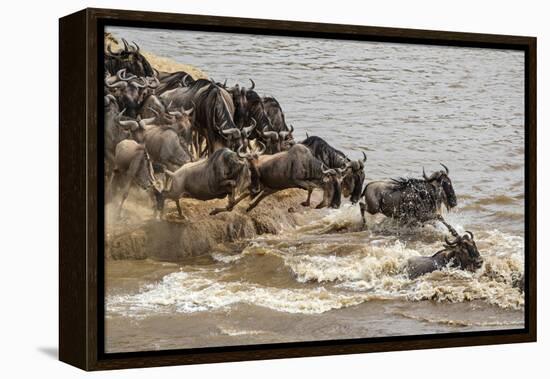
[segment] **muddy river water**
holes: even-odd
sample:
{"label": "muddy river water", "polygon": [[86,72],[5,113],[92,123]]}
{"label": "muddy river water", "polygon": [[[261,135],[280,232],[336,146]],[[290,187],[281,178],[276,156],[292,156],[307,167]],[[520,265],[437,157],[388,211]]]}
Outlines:
{"label": "muddy river water", "polygon": [[136,41],[146,51],[199,67],[218,81],[249,86],[248,78],[253,78],[259,94],[276,96],[285,112],[288,123],[294,124],[296,140],[305,139],[305,133],[321,136],[355,160],[367,152],[366,180],[421,175],[423,165],[428,173],[440,168],[439,161],[448,165],[459,205],[444,217],[461,233],[471,229],[485,264],[475,274],[448,268],[410,281],[403,273],[403,265],[409,257],[433,254],[441,248],[446,229],[438,225],[412,229],[402,228],[382,216],[368,216],[367,227],[363,229],[358,207],[345,202],[339,210],[306,211],[308,216],[296,226],[281,225],[282,232],[220,245],[210,253],[176,262],[106,260],[106,351],[126,351],[435,333],[514,328],[524,327],[524,295],[511,285],[524,271],[524,53],[500,50],[379,43],[139,29],[109,28],[117,36]]}

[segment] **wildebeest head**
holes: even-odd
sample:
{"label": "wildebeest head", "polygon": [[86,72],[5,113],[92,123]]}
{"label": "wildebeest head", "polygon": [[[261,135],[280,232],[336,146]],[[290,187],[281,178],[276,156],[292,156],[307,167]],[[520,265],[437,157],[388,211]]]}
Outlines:
{"label": "wildebeest head", "polygon": [[365,179],[365,174],[364,169],[367,158],[365,153],[363,151],[363,158],[355,161],[350,161],[347,165],[345,169],[345,173],[342,182],[342,191],[345,198],[351,195],[350,201],[354,204],[358,202],[361,196],[363,184]]}
{"label": "wildebeest head", "polygon": [[281,131],[278,132],[279,136],[279,151],[285,151],[290,149],[295,143],[295,141],[293,135],[294,128],[292,124],[291,124],[289,130]]}
{"label": "wildebeest head", "polygon": [[143,143],[145,130],[142,122],[139,122],[131,119],[127,120],[122,120],[122,116],[126,110],[124,108],[115,118],[115,122],[118,127],[122,130],[128,133],[127,137],[132,139],[139,143]]}
{"label": "wildebeest head", "polygon": [[141,54],[140,49],[137,43],[133,42],[133,46],[129,44],[125,39],[122,39],[123,44],[123,48],[117,51],[113,51],[111,44],[107,44],[107,50],[105,53],[105,57],[104,61],[106,69],[111,72],[115,72],[121,69],[126,69],[131,73],[141,77],[150,77],[154,76],[154,71],[152,67],[145,57]]}
{"label": "wildebeest head", "polygon": [[223,129],[224,124],[220,129],[220,133],[223,137],[228,143],[228,146],[234,150],[239,148],[243,145],[247,150],[249,147],[249,138],[251,134],[256,127],[256,122],[253,118],[251,125],[242,128],[234,127],[236,128]]}
{"label": "wildebeest head", "polygon": [[474,272],[482,266],[483,260],[478,250],[475,242],[473,233],[467,230],[465,235],[456,237],[454,241],[449,241],[447,237],[445,239],[446,245],[444,250],[437,254],[444,253],[446,256],[446,260],[451,262],[452,267],[458,267],[461,269]]}
{"label": "wildebeest head", "polygon": [[259,157],[265,152],[266,148],[262,142],[258,142],[258,147],[252,151],[245,153],[242,145],[238,148],[237,155],[242,159],[246,159],[250,173],[250,184],[249,188],[251,196],[254,196],[261,191],[260,174],[258,169]]}
{"label": "wildebeest head", "polygon": [[428,177],[423,168],[423,179],[435,186],[439,191],[438,195],[442,197],[441,198],[448,210],[456,206],[457,204],[457,200],[451,180],[449,176],[449,170],[444,164],[440,163],[445,170],[437,171],[433,173]]}
{"label": "wildebeest head", "polygon": [[146,97],[150,95],[149,86],[153,83],[145,78],[138,78],[137,76],[130,74],[126,75],[126,69],[120,69],[115,76],[107,76],[105,79],[105,86],[117,100],[121,108],[126,108],[128,116],[133,117],[137,117],[137,112]]}

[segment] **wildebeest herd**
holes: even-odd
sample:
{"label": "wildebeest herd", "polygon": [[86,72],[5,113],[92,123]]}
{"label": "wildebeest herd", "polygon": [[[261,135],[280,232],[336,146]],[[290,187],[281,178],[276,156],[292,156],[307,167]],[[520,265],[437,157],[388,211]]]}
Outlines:
{"label": "wildebeest herd", "polygon": [[414,277],[448,266],[475,271],[483,262],[470,231],[462,237],[440,215],[440,207],[454,208],[457,201],[447,167],[428,176],[424,171],[421,179],[403,178],[371,182],[364,186],[366,154],[355,161],[330,145],[322,137],[310,136],[300,142],[294,140],[294,127],[287,123],[282,107],[275,98],[259,96],[252,78],[248,87],[201,79],[194,80],[187,72],[166,73],[155,70],[140,51],[139,45],[122,40],[123,47],[114,52],[109,44],[105,56],[104,103],[104,160],[107,202],[118,198],[116,205],[119,218],[131,187],[135,185],[148,192],[154,200],[154,216],[162,218],[166,198],[175,201],[180,217],[184,217],[180,203],[181,199],[190,198],[201,200],[228,199],[226,207],[212,209],[211,215],[232,211],[239,202],[249,199],[248,213],[266,197],[282,190],[296,188],[307,190],[307,197],[301,205],[310,206],[312,190],[321,189],[324,198],[315,208],[340,207],[342,197],[349,198],[352,204],[358,204],[364,221],[366,212],[373,214],[381,213],[407,225],[422,224],[439,221],[449,229],[454,239],[446,241],[445,248],[432,256],[411,259],[408,263],[408,274]]}

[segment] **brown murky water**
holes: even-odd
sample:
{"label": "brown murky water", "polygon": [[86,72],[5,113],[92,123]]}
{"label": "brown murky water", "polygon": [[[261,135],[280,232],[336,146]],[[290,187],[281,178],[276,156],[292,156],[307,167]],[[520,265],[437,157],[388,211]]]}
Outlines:
{"label": "brown murky water", "polygon": [[230,37],[213,33],[176,32],[113,28],[114,35],[137,41],[143,49],[199,67],[217,80],[243,84],[252,76],[260,94],[276,96],[300,139],[307,133],[323,137],[353,158],[359,158],[363,149],[369,155],[366,170],[368,180],[404,176],[420,176],[424,165],[427,171],[438,169],[438,161],[449,165],[459,207],[444,217],[460,231],[472,230],[485,264],[476,274],[448,269],[409,281],[401,270],[408,257],[434,254],[441,246],[446,231],[438,226],[404,230],[383,217],[369,217],[367,230],[361,228],[359,209],[346,203],[340,210],[310,211],[304,222],[281,233],[220,246],[208,255],[170,264],[151,261],[106,261],[106,351],[125,351],[450,332],[524,327],[524,297],[511,283],[524,272],[524,194],[523,53],[509,51],[235,35]]}

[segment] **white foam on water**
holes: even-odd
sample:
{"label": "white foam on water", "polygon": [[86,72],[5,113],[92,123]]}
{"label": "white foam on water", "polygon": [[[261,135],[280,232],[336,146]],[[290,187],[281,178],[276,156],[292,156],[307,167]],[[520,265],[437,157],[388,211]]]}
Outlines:
{"label": "white foam on water", "polygon": [[123,314],[127,316],[138,317],[143,314],[160,313],[190,313],[227,308],[233,304],[244,303],[265,307],[277,311],[290,313],[317,314],[331,310],[358,304],[369,298],[363,294],[343,294],[330,291],[321,286],[311,289],[285,289],[269,287],[243,282],[226,282],[209,279],[201,273],[180,271],[165,276],[161,282],[146,286],[143,290],[136,294],[108,297],[106,303],[107,312]]}

